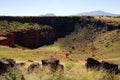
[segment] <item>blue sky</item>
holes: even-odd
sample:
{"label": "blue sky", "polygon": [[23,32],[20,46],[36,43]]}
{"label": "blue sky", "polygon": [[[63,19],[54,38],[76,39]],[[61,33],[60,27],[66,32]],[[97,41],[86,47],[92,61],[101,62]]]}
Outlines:
{"label": "blue sky", "polygon": [[51,13],[53,13],[57,15],[69,15],[76,14],[81,12],[85,12],[94,11],[100,10],[113,13],[120,14],[120,0],[0,0],[0,15],[4,15],[21,16],[38,16],[42,14]]}

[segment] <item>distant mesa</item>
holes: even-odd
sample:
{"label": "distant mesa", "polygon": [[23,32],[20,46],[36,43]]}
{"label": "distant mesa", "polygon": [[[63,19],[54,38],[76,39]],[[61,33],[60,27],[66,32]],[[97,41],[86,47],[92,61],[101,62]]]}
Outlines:
{"label": "distant mesa", "polygon": [[55,14],[51,13],[46,13],[48,14],[39,15],[42,16],[57,16]]}
{"label": "distant mesa", "polygon": [[101,11],[92,11],[90,12],[84,12],[73,15],[74,16],[120,16],[120,14],[115,14],[107,12]]}

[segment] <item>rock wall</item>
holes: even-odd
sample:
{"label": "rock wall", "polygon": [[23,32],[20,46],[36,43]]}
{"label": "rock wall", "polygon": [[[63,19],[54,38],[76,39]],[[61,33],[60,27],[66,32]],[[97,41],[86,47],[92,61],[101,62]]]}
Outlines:
{"label": "rock wall", "polygon": [[31,30],[24,32],[15,32],[13,33],[15,38],[15,43],[25,47],[31,48],[35,48],[43,45],[46,44],[54,42],[55,36],[55,32],[51,29],[47,29],[49,30]]}
{"label": "rock wall", "polygon": [[15,47],[15,43],[16,44],[26,47],[31,48],[36,48],[45,44],[53,43],[55,38],[55,31],[54,33],[53,29],[45,29],[41,30],[30,30],[23,32],[14,32],[7,34],[3,34],[5,35],[1,34],[0,37],[0,45],[8,46],[13,47]]}

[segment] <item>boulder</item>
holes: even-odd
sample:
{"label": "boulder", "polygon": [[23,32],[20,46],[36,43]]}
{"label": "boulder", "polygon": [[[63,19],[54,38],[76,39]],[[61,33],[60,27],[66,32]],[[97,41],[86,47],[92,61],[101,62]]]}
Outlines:
{"label": "boulder", "polygon": [[59,59],[55,58],[47,58],[49,59],[45,59],[41,60],[43,68],[46,69],[44,68],[49,67],[51,72],[62,71],[64,70],[64,66],[60,64],[60,63]]}
{"label": "boulder", "polygon": [[28,67],[28,72],[32,72],[36,70],[34,69],[38,69],[40,66],[40,64],[36,62],[36,63],[29,64],[31,65]]}
{"label": "boulder", "polygon": [[108,72],[109,73],[119,74],[120,73],[120,69],[119,69],[117,64],[115,64],[108,62],[104,61],[100,62],[92,58],[89,58],[85,61],[87,61],[85,65],[87,69],[91,69],[100,70],[104,70]]}
{"label": "boulder", "polygon": [[55,58],[47,58],[49,59],[45,59],[41,60],[43,66],[46,65],[52,64],[50,65],[56,65],[56,67],[59,63],[59,59]]}
{"label": "boulder", "polygon": [[10,67],[16,67],[16,62],[12,59],[5,58],[1,58],[0,61],[0,74],[3,73],[7,72]]}
{"label": "boulder", "polygon": [[105,70],[110,73],[115,73],[116,74],[120,73],[120,71],[117,64],[110,63],[105,61],[102,61],[100,67],[101,68]]}
{"label": "boulder", "polygon": [[101,63],[98,61],[92,58],[89,58],[85,61],[87,61],[85,65],[88,70],[88,68],[92,69],[99,68],[99,67]]}

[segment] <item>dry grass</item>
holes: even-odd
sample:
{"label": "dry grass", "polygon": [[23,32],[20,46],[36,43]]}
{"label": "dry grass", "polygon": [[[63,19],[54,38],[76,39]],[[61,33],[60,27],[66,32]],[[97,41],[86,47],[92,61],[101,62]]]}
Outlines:
{"label": "dry grass", "polygon": [[98,20],[101,20],[106,22],[119,23],[120,22],[120,18],[116,17],[112,17],[111,15],[111,17],[103,16],[104,17],[100,16],[95,16],[94,18]]}
{"label": "dry grass", "polygon": [[53,73],[48,73],[48,72],[42,69],[38,69],[37,71],[30,73],[29,74],[24,72],[25,79],[28,80],[97,80],[101,79],[106,80],[120,80],[120,79],[119,75],[109,74],[102,70],[98,71],[91,71],[86,69],[84,65],[85,63],[84,61],[80,61],[76,63],[77,62],[73,62],[70,61],[66,62],[63,63],[65,68],[64,73],[62,73],[62,74],[58,72],[59,73],[55,73],[51,74]]}

